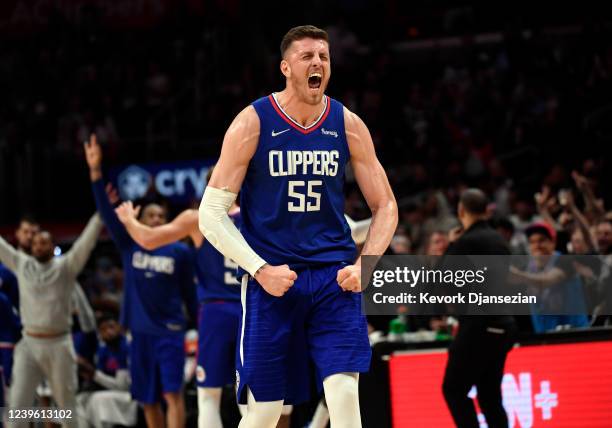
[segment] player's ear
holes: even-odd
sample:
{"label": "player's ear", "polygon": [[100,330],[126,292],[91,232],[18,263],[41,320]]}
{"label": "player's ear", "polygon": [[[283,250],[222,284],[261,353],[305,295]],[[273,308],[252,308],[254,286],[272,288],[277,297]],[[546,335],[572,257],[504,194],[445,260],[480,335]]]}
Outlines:
{"label": "player's ear", "polygon": [[289,63],[284,59],[283,59],[280,64],[280,69],[283,74],[286,78],[289,78],[291,74],[291,71]]}

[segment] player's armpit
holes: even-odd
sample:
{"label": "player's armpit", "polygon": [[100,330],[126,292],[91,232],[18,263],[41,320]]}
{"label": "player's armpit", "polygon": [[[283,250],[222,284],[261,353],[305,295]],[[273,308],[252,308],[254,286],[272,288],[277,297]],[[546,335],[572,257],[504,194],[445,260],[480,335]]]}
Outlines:
{"label": "player's armpit", "polygon": [[238,114],[226,132],[223,143],[219,160],[216,165],[208,185],[215,188],[229,191],[237,194],[240,189],[246,173],[250,161],[256,150],[259,139],[260,129],[259,117],[253,107],[249,106]]}
{"label": "player's armpit", "polygon": [[369,234],[361,254],[376,255],[382,255],[387,248],[396,229],[398,218],[397,205],[385,172],[376,155],[372,139],[368,129],[362,120],[355,114],[344,108],[345,127],[351,158],[351,163],[358,185],[372,213],[372,221]]}

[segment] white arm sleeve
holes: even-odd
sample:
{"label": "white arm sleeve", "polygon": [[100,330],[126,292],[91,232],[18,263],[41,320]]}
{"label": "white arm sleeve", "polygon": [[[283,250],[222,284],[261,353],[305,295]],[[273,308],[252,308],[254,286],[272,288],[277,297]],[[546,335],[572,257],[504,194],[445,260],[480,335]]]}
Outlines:
{"label": "white arm sleeve", "polygon": [[369,229],[372,219],[371,217],[365,220],[355,221],[345,214],[345,218],[351,230],[351,234],[353,239],[357,245],[363,244],[366,240]]}
{"label": "white arm sleeve", "polygon": [[248,244],[227,214],[237,195],[231,192],[207,186],[204,193],[199,209],[199,228],[208,241],[220,252],[225,256],[231,259],[253,276],[266,263]]}

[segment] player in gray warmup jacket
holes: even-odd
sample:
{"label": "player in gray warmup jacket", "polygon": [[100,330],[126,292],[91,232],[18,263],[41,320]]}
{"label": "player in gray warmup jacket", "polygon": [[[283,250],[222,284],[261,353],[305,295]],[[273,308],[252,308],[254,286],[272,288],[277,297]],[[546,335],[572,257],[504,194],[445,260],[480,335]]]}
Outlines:
{"label": "player in gray warmup jacket", "polygon": [[[16,346],[14,353],[14,363],[12,381],[9,396],[9,406],[15,408],[31,407],[33,403],[36,387],[44,377],[48,380],[55,400],[61,409],[75,409],[75,396],[77,387],[76,358],[71,337],[72,309],[71,297],[76,283],[76,278],[85,265],[95,245],[103,224],[96,213],[90,220],[83,232],[68,252],[58,257],[53,256],[54,244],[51,234],[45,231],[38,232],[33,240],[31,256],[15,249],[0,237],[0,261],[17,276],[19,287],[20,312],[23,328],[23,337]],[[77,426],[76,413],[73,418],[62,420],[66,426]],[[28,421],[8,424],[17,427],[28,427]]]}

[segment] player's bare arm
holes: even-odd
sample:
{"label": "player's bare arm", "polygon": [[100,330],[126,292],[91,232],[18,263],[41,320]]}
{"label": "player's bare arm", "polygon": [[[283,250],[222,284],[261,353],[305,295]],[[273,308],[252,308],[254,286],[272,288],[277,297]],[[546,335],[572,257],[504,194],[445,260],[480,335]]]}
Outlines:
{"label": "player's bare arm", "polygon": [[90,178],[92,182],[96,181],[102,178],[102,171],[101,167],[102,163],[102,152],[100,147],[97,142],[96,134],[91,134],[89,142],[86,142],[84,146],[87,164],[88,164],[90,172]]}
{"label": "player's bare arm", "polygon": [[200,247],[204,243],[204,238],[198,227],[198,211],[194,209],[189,209],[182,212],[171,222],[161,226],[153,227],[148,226],[138,221],[140,207],[135,207],[130,200],[123,203],[114,210],[120,220],[125,226],[131,237],[142,247],[148,250],[153,250],[162,246],[170,244],[190,236],[196,247]]}
{"label": "player's bare arm", "polygon": [[225,134],[220,157],[216,165],[205,192],[199,212],[199,222],[200,230],[213,246],[225,256],[233,260],[250,273],[269,294],[280,297],[292,286],[297,276],[287,265],[277,266],[270,266],[252,250],[228,216],[228,210],[235,200],[241,187],[250,162],[257,148],[260,130],[259,119],[253,107],[249,106],[237,115]]}
{"label": "player's bare arm", "polygon": [[546,288],[562,282],[566,280],[567,276],[562,269],[555,267],[549,269],[543,272],[528,272],[520,270],[514,266],[510,266],[510,281],[514,283],[525,284],[532,286]]}
{"label": "player's bare arm", "polygon": [[[355,114],[344,108],[345,127],[351,158],[351,164],[359,187],[372,213],[372,221],[361,254],[366,255],[382,255],[390,243],[397,226],[398,218],[398,211],[396,202],[385,172],[376,155],[370,133],[363,121]],[[337,280],[340,286],[347,291],[361,291],[361,261],[359,257],[354,266],[348,266],[338,272]]]}

